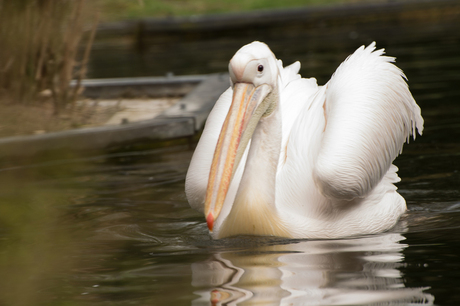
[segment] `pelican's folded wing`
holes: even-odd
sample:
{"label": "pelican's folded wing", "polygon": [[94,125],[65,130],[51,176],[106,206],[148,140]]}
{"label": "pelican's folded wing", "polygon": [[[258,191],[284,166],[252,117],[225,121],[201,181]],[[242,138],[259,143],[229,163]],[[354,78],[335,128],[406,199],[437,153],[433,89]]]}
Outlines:
{"label": "pelican's folded wing", "polygon": [[409,140],[411,134],[415,139],[415,129],[421,134],[423,127],[423,120],[420,109],[413,98],[408,88],[403,72],[393,64],[394,58],[383,55],[384,49],[375,50],[375,42],[366,48],[362,47],[358,49],[341,64],[325,87],[324,114],[326,121],[319,151],[313,171],[313,176],[317,186],[326,197],[341,199],[350,199],[366,196],[382,179],[390,167],[392,162],[402,150],[403,143]]}

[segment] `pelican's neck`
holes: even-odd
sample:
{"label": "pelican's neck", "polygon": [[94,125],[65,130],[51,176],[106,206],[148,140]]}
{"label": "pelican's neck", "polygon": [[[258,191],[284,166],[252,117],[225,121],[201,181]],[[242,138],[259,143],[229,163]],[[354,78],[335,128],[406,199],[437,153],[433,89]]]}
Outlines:
{"label": "pelican's neck", "polygon": [[269,115],[261,118],[253,134],[243,175],[233,205],[229,214],[223,224],[219,237],[224,237],[242,234],[288,236],[283,223],[280,219],[275,204],[276,182],[276,175],[280,152],[282,136],[282,128],[281,115],[279,107],[279,96],[277,87],[266,99],[274,99],[273,109]]}
{"label": "pelican's neck", "polygon": [[[276,101],[275,107],[270,115],[261,118],[253,134],[244,171],[236,197],[234,205],[241,204],[244,202],[261,202],[271,207],[275,208],[275,198],[276,174],[280,152],[282,132],[281,131],[281,115],[279,109],[279,101]],[[272,94],[276,97],[268,97],[278,99],[278,94]]]}

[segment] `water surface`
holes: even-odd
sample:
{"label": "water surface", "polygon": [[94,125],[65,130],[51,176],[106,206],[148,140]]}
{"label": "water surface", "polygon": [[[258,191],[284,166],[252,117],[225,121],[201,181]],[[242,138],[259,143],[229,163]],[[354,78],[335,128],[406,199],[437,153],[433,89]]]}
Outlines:
{"label": "water surface", "polygon": [[[411,305],[415,304],[460,305],[460,265],[460,161],[460,31],[439,32],[439,27],[431,30],[444,35],[424,35],[428,28],[409,30],[410,35],[385,36],[381,28],[378,35],[387,37],[380,46],[398,58],[398,63],[408,75],[410,87],[425,119],[425,128],[423,136],[405,146],[403,153],[396,161],[402,181],[398,185],[399,191],[407,199],[408,210],[398,225],[389,232],[375,235],[335,240],[290,240],[278,238],[238,237],[214,241],[209,238],[203,216],[190,208],[184,195],[184,178],[193,150],[186,144],[161,149],[134,151],[129,150],[87,158],[53,161],[28,165],[4,164],[0,170],[0,270],[1,278],[0,305],[232,305],[238,303],[245,305]],[[316,49],[328,52],[305,52],[303,76],[317,76],[321,84],[328,78],[350,49],[349,42],[341,45],[329,40],[322,40]],[[356,46],[373,37],[365,31],[348,37],[367,35],[365,39],[356,41]]]}

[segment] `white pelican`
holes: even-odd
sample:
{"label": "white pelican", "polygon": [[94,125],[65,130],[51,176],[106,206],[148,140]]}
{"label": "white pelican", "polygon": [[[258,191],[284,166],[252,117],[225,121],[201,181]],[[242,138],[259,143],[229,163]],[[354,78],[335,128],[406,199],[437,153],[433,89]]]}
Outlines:
{"label": "white pelican", "polygon": [[285,68],[264,43],[254,42],[239,49],[229,63],[231,87],[220,96],[208,118],[201,138],[193,155],[186,179],[186,195],[191,206],[204,213],[213,239],[237,235],[270,235],[294,238],[336,238],[381,232],[392,228],[406,209],[405,199],[398,194],[393,183],[398,182],[397,169],[392,163],[402,149],[403,144],[417,129],[420,135],[424,127],[421,112],[409,90],[403,72],[393,64],[394,58],[385,56],[383,49],[375,50],[375,43],[358,49],[341,64],[327,84],[318,87],[315,78],[305,79],[297,75],[300,68],[299,61]]}

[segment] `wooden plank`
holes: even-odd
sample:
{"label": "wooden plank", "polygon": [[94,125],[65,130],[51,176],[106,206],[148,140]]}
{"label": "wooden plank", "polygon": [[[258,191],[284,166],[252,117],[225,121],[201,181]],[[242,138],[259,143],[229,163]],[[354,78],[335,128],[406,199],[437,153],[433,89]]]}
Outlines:
{"label": "wooden plank", "polygon": [[16,157],[25,156],[33,156],[47,151],[68,150],[76,152],[102,150],[107,148],[125,143],[139,141],[147,141],[151,142],[191,136],[195,133],[194,128],[194,122],[193,118],[170,118],[166,120],[155,119],[115,126],[108,126],[78,129],[67,131],[51,133],[40,135],[9,137],[0,139],[0,157],[12,156]]}
{"label": "wooden plank", "polygon": [[187,76],[152,77],[119,78],[97,79],[83,80],[82,85],[84,89],[83,96],[96,99],[98,98],[113,99],[119,98],[146,97],[152,97],[183,96],[187,94],[203,81],[207,79],[207,75],[191,75]]}
{"label": "wooden plank", "polygon": [[[199,76],[176,78],[172,83],[180,84],[184,82],[203,80],[199,85],[175,105],[154,119],[119,125],[76,129],[68,131],[56,132],[39,135],[9,137],[0,139],[0,157],[12,156],[16,157],[37,155],[43,152],[65,150],[76,152],[102,150],[125,143],[144,142],[152,142],[193,136],[196,132],[202,128],[208,115],[218,98],[229,86],[229,79],[228,74],[214,74],[207,76]],[[98,80],[85,81],[85,86],[97,88],[98,86],[115,89],[117,85],[126,86],[148,84],[151,79],[144,78],[142,79]],[[162,83],[166,87],[166,81],[157,79],[157,83]]]}

